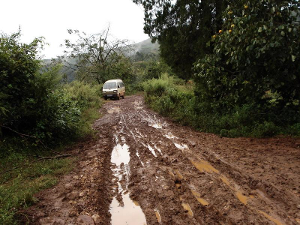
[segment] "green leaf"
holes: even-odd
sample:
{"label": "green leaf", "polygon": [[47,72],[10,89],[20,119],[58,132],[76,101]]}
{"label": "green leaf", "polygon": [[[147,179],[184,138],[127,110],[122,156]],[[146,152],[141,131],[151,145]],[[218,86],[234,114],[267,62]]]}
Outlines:
{"label": "green leaf", "polygon": [[292,61],[295,62],[296,58],[296,56],[294,55],[292,55]]}

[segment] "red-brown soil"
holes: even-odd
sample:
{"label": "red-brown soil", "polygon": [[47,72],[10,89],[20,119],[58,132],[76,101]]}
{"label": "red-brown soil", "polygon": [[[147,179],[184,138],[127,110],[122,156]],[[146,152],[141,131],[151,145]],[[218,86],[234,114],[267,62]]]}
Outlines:
{"label": "red-brown soil", "polygon": [[[153,112],[146,107],[141,96],[132,96],[118,101],[108,101],[101,110],[104,116],[95,122],[94,128],[98,133],[96,139],[77,146],[78,154],[78,164],[72,173],[62,177],[58,185],[51,189],[40,192],[37,196],[39,202],[26,210],[27,217],[31,224],[110,224],[117,225],[128,224],[133,225],[138,224],[138,216],[144,217],[148,225],[161,224],[278,224],[300,224],[300,140],[292,138],[276,138],[262,139],[240,138],[222,138],[212,134],[196,132],[190,128],[177,125]],[[131,213],[128,204],[132,199],[138,210],[141,209],[139,215],[132,216],[133,220],[127,223],[123,216]],[[119,214],[123,209],[127,210],[124,215]],[[122,158],[123,152],[128,159]]]}

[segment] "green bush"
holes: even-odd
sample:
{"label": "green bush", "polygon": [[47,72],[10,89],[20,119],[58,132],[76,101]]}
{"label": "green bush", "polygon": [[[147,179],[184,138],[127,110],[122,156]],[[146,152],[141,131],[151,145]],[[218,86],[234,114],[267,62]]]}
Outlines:
{"label": "green bush", "polygon": [[163,76],[159,79],[154,79],[144,82],[143,85],[145,92],[145,101],[153,109],[159,113],[172,119],[182,124],[191,126],[201,131],[215,133],[222,136],[231,137],[247,136],[256,137],[267,137],[280,134],[297,135],[299,136],[300,128],[299,123],[289,126],[284,126],[281,122],[276,122],[277,115],[271,112],[268,113],[268,117],[265,116],[263,109],[258,108],[251,104],[245,104],[242,106],[235,106],[234,109],[229,112],[220,110],[220,111],[214,109],[210,102],[198,102],[198,97],[194,95],[193,88],[189,87],[188,84],[182,85],[182,83],[175,78],[166,76]]}
{"label": "green bush", "polygon": [[261,111],[261,115],[265,115],[264,120],[276,123],[291,124],[299,122],[300,78],[299,74],[300,66],[300,36],[299,15],[299,3],[295,2],[281,1],[283,2],[266,0],[260,1],[247,1],[245,0],[234,4],[226,10],[225,15],[223,29],[217,34],[213,36],[209,45],[213,45],[213,53],[198,61],[195,65],[196,74],[195,79],[197,85],[196,92],[200,102],[209,102],[212,108],[215,112],[233,114],[236,107],[242,108],[245,105],[252,105],[252,111]]}
{"label": "green bush", "polygon": [[76,81],[70,84],[64,85],[62,82],[61,65],[54,65],[50,67],[42,69],[40,63],[36,58],[37,51],[42,40],[37,39],[28,45],[19,43],[20,33],[9,36],[3,35],[0,40],[0,124],[2,139],[22,133],[31,136],[30,140],[39,145],[41,141],[50,145],[79,137],[83,135],[90,129],[90,125],[86,125],[97,115],[95,108],[99,108],[101,104],[100,97],[101,87],[83,83]]}
{"label": "green bush", "polygon": [[28,103],[32,102],[32,85],[31,81],[34,80],[35,74],[39,67],[39,62],[35,56],[40,43],[42,43],[42,39],[36,39],[29,44],[19,44],[20,32],[9,36],[2,34],[0,37],[0,109],[0,126],[6,125],[16,129],[20,124],[22,115],[27,108]]}
{"label": "green bush", "polygon": [[86,83],[77,81],[73,81],[73,82],[64,86],[65,91],[68,93],[73,101],[77,102],[77,105],[82,109],[86,109],[90,107],[99,106],[100,104],[100,98],[102,94],[102,85],[93,85]]}
{"label": "green bush", "polygon": [[[174,120],[179,122],[183,124],[193,124],[195,117],[194,110],[193,108],[195,99],[193,94],[193,90],[186,86],[182,85],[185,81],[182,82],[179,78],[175,78],[165,73],[161,77],[160,79],[154,79],[146,81],[142,85],[144,89],[145,93],[145,99],[148,104],[156,111],[165,116],[168,116]],[[180,86],[175,84],[181,84]]]}

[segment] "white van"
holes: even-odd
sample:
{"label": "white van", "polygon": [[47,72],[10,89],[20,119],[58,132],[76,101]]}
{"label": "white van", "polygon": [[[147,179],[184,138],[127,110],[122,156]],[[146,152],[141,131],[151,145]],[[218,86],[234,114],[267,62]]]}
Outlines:
{"label": "white van", "polygon": [[109,98],[115,98],[120,99],[121,96],[124,100],[125,94],[125,86],[122,80],[120,79],[115,79],[113,80],[109,80],[104,83],[103,88],[103,96],[106,101]]}

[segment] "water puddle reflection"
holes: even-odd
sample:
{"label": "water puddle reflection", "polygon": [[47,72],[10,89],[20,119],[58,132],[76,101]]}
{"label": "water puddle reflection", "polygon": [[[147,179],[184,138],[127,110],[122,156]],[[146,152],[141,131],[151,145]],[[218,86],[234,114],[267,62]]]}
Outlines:
{"label": "water puddle reflection", "polygon": [[162,152],[160,148],[159,148],[155,145],[154,144],[155,149],[162,155]]}
{"label": "water puddle reflection", "polygon": [[201,198],[201,197],[200,193],[196,192],[195,190],[191,190],[192,193],[200,204],[204,206],[208,206],[209,204],[205,199]]}
{"label": "water puddle reflection", "polygon": [[265,216],[266,218],[273,222],[277,225],[283,225],[283,223],[282,223],[278,220],[272,217],[266,213],[262,211],[258,210],[258,212]]}
{"label": "water puddle reflection", "polygon": [[148,148],[154,157],[158,157],[157,156],[154,149],[148,144],[149,145],[147,145],[143,143],[141,144],[146,148]]}
{"label": "water puddle reflection", "polygon": [[218,173],[220,172],[216,169],[210,164],[209,163],[209,162],[202,160],[197,162],[195,161],[191,161],[194,166],[201,172],[213,172]]}
{"label": "water puddle reflection", "polygon": [[[147,224],[145,216],[141,208],[137,202],[131,200],[129,196],[128,186],[129,172],[130,174],[129,168],[129,164],[130,158],[129,147],[127,144],[118,144],[114,148],[112,152],[111,161],[116,166],[112,169],[114,176],[113,181],[118,184],[115,187],[117,196],[114,197],[110,206],[111,220],[111,225],[142,225]],[[126,142],[125,138],[121,137],[122,143]],[[118,142],[118,138],[115,136],[116,142]],[[125,179],[125,185],[123,184]]]}
{"label": "water puddle reflection", "polygon": [[144,168],[144,163],[142,161],[138,152],[138,150],[136,150],[136,154],[139,159],[139,160],[141,163]]}
{"label": "water puddle reflection", "polygon": [[245,205],[247,204],[248,198],[248,197],[242,194],[241,191],[236,191],[236,193],[235,193],[237,197],[240,201],[241,202]]}
{"label": "water puddle reflection", "polygon": [[164,135],[165,137],[169,139],[174,139],[178,137],[175,137],[170,131],[168,134]]}
{"label": "water puddle reflection", "polygon": [[183,180],[184,178],[180,172],[178,172],[180,171],[176,169],[175,172],[177,176],[177,177],[179,180]]}
{"label": "water puddle reflection", "polygon": [[154,209],[155,213],[158,223],[161,223],[161,217],[159,211],[156,209]]}
{"label": "water puddle reflection", "polygon": [[179,149],[183,151],[183,150],[188,149],[188,146],[186,144],[182,144],[174,143],[175,146]]}
{"label": "water puddle reflection", "polygon": [[182,205],[185,211],[187,211],[189,216],[193,217],[193,215],[194,215],[192,210],[189,204],[187,203],[182,203]]}
{"label": "water puddle reflection", "polygon": [[148,148],[155,157],[157,157],[157,156],[154,149],[148,144],[147,146]]}
{"label": "water puddle reflection", "polygon": [[122,144],[117,144],[117,146],[115,146],[112,153],[111,162],[115,164],[119,167],[121,163],[124,163],[126,165],[129,163],[130,159],[129,151],[129,146],[127,144],[121,145]]}
{"label": "water puddle reflection", "polygon": [[220,178],[223,182],[224,183],[228,186],[230,186],[230,183],[228,179],[226,179],[228,178],[223,175],[221,175]]}
{"label": "water puddle reflection", "polygon": [[[237,197],[239,201],[245,205],[247,205],[248,201],[248,197],[243,194],[241,190],[240,191],[235,183],[235,187],[231,186],[229,179],[226,176],[222,175],[221,174],[220,178],[223,182],[225,184],[231,189],[235,192],[235,196]],[[252,198],[254,198],[254,195],[253,197],[249,196]]]}
{"label": "water puddle reflection", "polygon": [[116,198],[114,198],[112,202],[110,207],[111,207],[110,213],[112,214],[112,222],[111,220],[112,225],[147,225],[146,220],[144,215],[140,207],[137,203],[132,201],[129,196],[129,194],[125,194],[123,195],[122,196],[124,205],[123,207],[121,206]]}
{"label": "water puddle reflection", "polygon": [[157,129],[162,129],[162,124],[160,123],[150,123],[149,126],[150,126]]}

